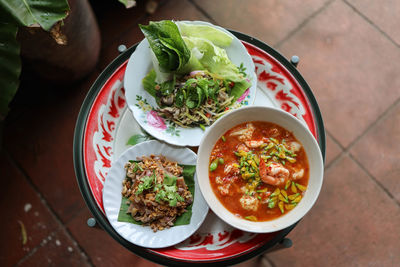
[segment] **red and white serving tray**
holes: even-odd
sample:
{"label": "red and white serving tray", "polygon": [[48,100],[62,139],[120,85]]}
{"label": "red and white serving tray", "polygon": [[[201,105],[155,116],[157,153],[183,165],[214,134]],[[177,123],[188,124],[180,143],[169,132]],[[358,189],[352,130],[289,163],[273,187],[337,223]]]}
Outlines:
{"label": "red and white serving tray", "polygon": [[[83,159],[84,169],[90,189],[99,209],[104,213],[102,194],[103,186],[108,172],[112,164],[124,150],[128,148],[127,142],[131,136],[143,133],[127,106],[124,94],[123,82],[127,61],[125,61],[108,79],[95,98],[88,114],[84,131],[83,142]],[[156,255],[179,261],[191,261],[195,262],[208,261],[215,262],[237,257],[259,248],[274,238],[277,233],[263,234],[256,234],[240,231],[226,224],[210,211],[205,221],[198,231],[185,241],[175,246],[169,248],[148,250]],[[266,52],[248,42],[243,42],[255,64],[258,82],[255,105],[261,105],[278,107],[292,114],[305,123],[316,138],[318,134],[311,104],[298,82],[282,64]]]}

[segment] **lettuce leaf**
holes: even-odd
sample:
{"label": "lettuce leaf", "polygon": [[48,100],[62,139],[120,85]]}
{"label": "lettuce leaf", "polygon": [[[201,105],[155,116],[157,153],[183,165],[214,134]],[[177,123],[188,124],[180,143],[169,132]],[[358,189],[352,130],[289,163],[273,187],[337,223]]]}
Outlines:
{"label": "lettuce leaf", "polygon": [[182,36],[191,37],[195,37],[209,40],[215,45],[221,47],[227,47],[231,45],[233,38],[226,33],[220,30],[210,26],[206,25],[199,25],[189,24],[182,22],[177,22],[180,32]]}
{"label": "lettuce leaf", "polygon": [[186,44],[191,51],[192,55],[197,55],[195,60],[191,59],[186,65],[183,70],[183,74],[189,70],[195,70],[195,66],[191,66],[191,62],[195,62],[194,65],[200,64],[203,68],[202,69],[208,70],[210,73],[215,74],[221,77],[226,80],[231,81],[235,83],[234,87],[232,88],[231,95],[235,96],[234,100],[237,100],[251,85],[239,70],[238,67],[231,62],[225,50],[215,45],[210,41],[206,39],[195,37],[183,37]]}
{"label": "lettuce leaf", "polygon": [[141,30],[147,39],[153,52],[154,52],[159,64],[160,70],[164,72],[172,72],[177,70],[181,68],[189,61],[190,57],[190,52],[187,48],[182,38],[178,28],[174,22],[167,20],[156,22],[150,22],[149,25],[139,25]]}
{"label": "lettuce leaf", "polygon": [[[222,31],[207,25],[195,25],[179,22],[176,23],[166,20],[158,22],[152,22],[147,26],[140,25],[141,30],[145,35],[150,44],[152,51],[152,57],[154,68],[153,73],[147,75],[143,81],[146,90],[155,97],[154,89],[149,88],[152,82],[162,83],[171,80],[173,74],[184,75],[195,70],[206,70],[210,73],[235,84],[230,93],[236,101],[251,85],[240,71],[238,67],[231,62],[224,47],[229,46],[234,38]],[[198,92],[190,97],[189,106],[197,106],[199,102],[203,97],[202,92]],[[177,99],[181,106],[181,99]]]}
{"label": "lettuce leaf", "polygon": [[142,81],[144,89],[151,95],[156,98],[156,92],[155,88],[156,84],[156,73],[154,69],[152,69],[143,79]]}

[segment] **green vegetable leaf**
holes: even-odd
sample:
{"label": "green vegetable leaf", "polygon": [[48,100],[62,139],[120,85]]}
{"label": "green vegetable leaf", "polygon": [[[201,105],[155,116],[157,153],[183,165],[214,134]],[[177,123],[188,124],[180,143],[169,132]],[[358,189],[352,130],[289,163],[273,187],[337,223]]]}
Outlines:
{"label": "green vegetable leaf", "polygon": [[184,102],[184,94],[182,90],[178,91],[178,92],[175,99],[175,106],[179,107],[179,108],[183,106]]}
{"label": "green vegetable leaf", "polygon": [[154,69],[152,69],[143,79],[142,81],[144,89],[148,92],[151,96],[156,97],[156,94],[157,90],[155,90],[156,82],[156,73]]}
{"label": "green vegetable leaf", "polygon": [[180,22],[178,23],[177,23],[179,28],[182,35],[182,36],[202,38],[202,39],[206,39],[212,42],[214,45],[222,47],[229,47],[233,39],[233,37],[226,33],[220,30],[210,26],[206,25],[196,25]]}
{"label": "green vegetable leaf", "polygon": [[240,74],[241,73],[245,78],[247,76],[246,69],[243,64],[242,62],[238,68]]}
{"label": "green vegetable leaf", "polygon": [[150,22],[149,25],[139,25],[140,28],[148,41],[153,52],[157,60],[160,67],[161,71],[166,72],[172,72],[177,70],[183,67],[189,60],[190,56],[190,52],[187,47],[181,36],[177,26],[174,22],[167,20],[156,22]]}
{"label": "green vegetable leaf", "polygon": [[167,96],[173,93],[175,86],[175,75],[174,75],[172,80],[167,81],[163,82],[160,86],[160,89],[161,95],[166,96]]}
{"label": "green vegetable leaf", "polygon": [[127,222],[139,225],[142,225],[142,223],[133,219],[130,213],[127,213],[128,207],[129,209],[129,204],[126,204],[129,202],[128,198],[122,197],[121,202],[121,204],[118,216],[118,221],[123,222]]}
{"label": "green vegetable leaf", "polygon": [[175,207],[177,205],[177,201],[178,202],[176,197],[173,198],[172,197],[169,201],[169,205],[172,207]]}
{"label": "green vegetable leaf", "polygon": [[126,145],[132,145],[132,146],[145,141],[153,139],[151,138],[153,137],[143,134],[137,134],[132,136],[131,136],[127,142]]}
{"label": "green vegetable leaf", "polygon": [[177,177],[173,176],[169,176],[167,174],[164,178],[163,184],[168,186],[172,186],[173,184],[175,187],[176,183]]}
{"label": "green vegetable leaf", "polygon": [[[187,165],[179,164],[179,166],[183,167],[183,171],[182,176],[184,177],[185,183],[188,187],[188,188],[191,193],[194,200],[195,200],[195,188],[194,175],[196,171],[196,166],[194,165]],[[192,214],[192,209],[193,203],[186,208],[187,211],[177,218],[174,224],[175,226],[189,224]]]}
{"label": "green vegetable leaf", "polygon": [[235,84],[233,88],[231,90],[230,95],[233,96],[234,96],[234,101],[235,101],[242,96],[245,91],[251,86],[251,84],[245,80],[243,80],[241,81],[235,82]]}
{"label": "green vegetable leaf", "polygon": [[[178,188],[174,185],[168,185],[164,184],[164,189],[168,194],[171,193],[175,193],[177,189]],[[168,197],[170,199],[172,198],[170,194]]]}
{"label": "green vegetable leaf", "polygon": [[201,78],[197,80],[197,85],[202,91],[203,97],[202,102],[204,99],[208,99],[209,94],[209,90],[208,88],[210,84],[211,86],[215,83],[211,80],[211,83],[209,80]]}
{"label": "green vegetable leaf", "polygon": [[[189,49],[194,53],[194,50],[200,52],[201,56],[198,61],[203,67],[211,73],[216,74],[220,76],[227,82],[234,82],[235,84],[231,90],[230,95],[234,96],[234,101],[238,99],[251,85],[246,79],[242,73],[240,73],[239,68],[231,62],[225,50],[219,47],[214,45],[212,42],[205,39],[194,37],[183,37],[184,40]],[[184,69],[193,70],[191,66],[186,66]],[[188,65],[191,63],[189,61]]]}
{"label": "green vegetable leaf", "polygon": [[145,190],[151,189],[154,185],[155,177],[156,177],[154,171],[153,174],[150,176],[145,176],[141,178],[142,184],[141,182],[138,186],[137,192],[136,190],[135,194],[138,195],[140,194]]}
{"label": "green vegetable leaf", "polygon": [[158,203],[159,202],[164,201],[162,200],[166,199],[166,195],[167,195],[166,191],[162,190],[161,190],[156,194],[155,199]]}
{"label": "green vegetable leaf", "polygon": [[186,101],[186,106],[190,109],[195,108],[195,107],[197,103],[197,99],[193,98],[188,98]]}

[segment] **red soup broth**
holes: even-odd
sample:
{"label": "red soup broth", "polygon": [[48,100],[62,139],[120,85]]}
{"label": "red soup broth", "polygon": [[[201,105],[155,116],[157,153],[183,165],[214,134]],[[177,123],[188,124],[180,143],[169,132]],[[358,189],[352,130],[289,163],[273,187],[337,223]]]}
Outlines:
{"label": "red soup broth", "polygon": [[276,124],[258,121],[252,121],[240,124],[227,131],[216,143],[211,153],[210,160],[209,177],[214,193],[222,204],[232,213],[241,218],[253,221],[268,221],[281,216],[292,210],[301,200],[307,188],[309,177],[309,166],[307,156],[302,145],[291,132]]}

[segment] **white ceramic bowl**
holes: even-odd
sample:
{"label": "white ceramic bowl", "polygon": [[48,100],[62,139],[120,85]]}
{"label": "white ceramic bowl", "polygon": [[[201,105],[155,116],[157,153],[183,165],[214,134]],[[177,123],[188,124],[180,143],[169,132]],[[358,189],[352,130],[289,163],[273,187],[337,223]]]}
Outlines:
{"label": "white ceramic bowl", "polygon": [[[320,149],[314,137],[305,125],[295,117],[286,112],[275,108],[256,106],[242,108],[231,112],[216,121],[206,132],[202,139],[198,150],[197,167],[197,176],[199,183],[200,189],[206,201],[215,214],[227,223],[241,230],[256,233],[265,233],[279,231],[292,225],[301,219],[311,208],[314,204],[320,192],[323,180],[323,161]],[[306,152],[309,162],[310,174],[308,186],[304,196],[299,205],[289,212],[278,218],[273,220],[262,222],[254,222],[239,218],[226,209],[216,196],[211,187],[208,170],[209,170],[209,160],[212,149],[219,138],[227,131],[237,125],[248,121],[263,121],[275,123],[292,132],[298,141],[300,141]]]}

